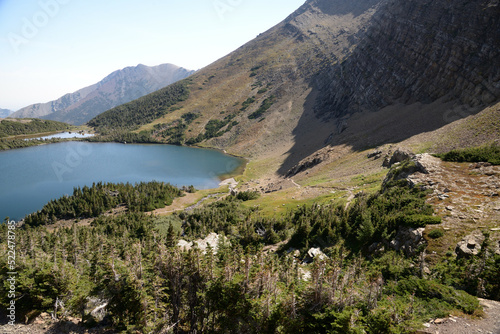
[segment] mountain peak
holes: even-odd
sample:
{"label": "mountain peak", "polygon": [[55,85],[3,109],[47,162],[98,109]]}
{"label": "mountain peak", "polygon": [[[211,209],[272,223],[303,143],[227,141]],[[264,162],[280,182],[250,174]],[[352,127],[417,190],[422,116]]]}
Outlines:
{"label": "mountain peak", "polygon": [[113,72],[97,83],[74,92],[66,94],[57,100],[41,104],[35,104],[21,109],[14,113],[13,117],[21,118],[32,117],[61,121],[77,125],[85,123],[97,115],[120,104],[126,103],[164,87],[190,75],[193,72],[169,63],[151,67],[141,64],[136,66],[130,66]]}

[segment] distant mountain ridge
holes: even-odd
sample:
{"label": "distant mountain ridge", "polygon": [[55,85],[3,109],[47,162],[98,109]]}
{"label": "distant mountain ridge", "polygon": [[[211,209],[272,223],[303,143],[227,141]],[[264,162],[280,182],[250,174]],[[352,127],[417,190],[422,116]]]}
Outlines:
{"label": "distant mountain ridge", "polygon": [[8,117],[11,113],[12,113],[14,112],[8,109],[4,109],[0,108],[0,118]]}
{"label": "distant mountain ridge", "polygon": [[45,103],[34,104],[17,111],[11,116],[17,118],[39,118],[59,121],[77,125],[83,124],[103,112],[117,106],[134,100],[169,85],[190,75],[195,72],[172,64],[164,64],[152,67],[140,64],[138,66],[125,68],[112,73],[96,84],[83,88],[73,93],[67,94],[56,100]]}

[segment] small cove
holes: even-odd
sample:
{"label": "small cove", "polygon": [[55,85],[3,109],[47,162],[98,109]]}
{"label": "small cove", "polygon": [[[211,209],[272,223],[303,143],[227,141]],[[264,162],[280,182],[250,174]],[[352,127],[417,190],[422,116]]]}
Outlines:
{"label": "small cove", "polygon": [[156,180],[170,183],[177,186],[192,185],[199,190],[217,187],[219,183],[219,177],[231,173],[243,164],[243,160],[214,150],[166,145],[145,145],[110,143],[92,143],[72,141],[0,152],[0,216],[2,220],[7,216],[11,219],[21,220],[25,215],[40,209],[50,200],[66,195],[72,195],[74,186],[90,186],[95,182],[136,183]]}

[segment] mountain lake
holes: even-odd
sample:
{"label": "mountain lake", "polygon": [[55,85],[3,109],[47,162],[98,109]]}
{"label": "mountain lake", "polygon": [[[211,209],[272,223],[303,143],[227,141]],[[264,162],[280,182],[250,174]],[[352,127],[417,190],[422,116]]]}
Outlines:
{"label": "mountain lake", "polygon": [[107,143],[90,143],[73,141],[12,150],[0,152],[0,216],[2,220],[6,217],[16,220],[23,219],[27,214],[40,210],[48,201],[67,195],[72,195],[74,187],[92,186],[94,182],[132,183],[158,181],[166,182],[180,187],[192,185],[199,190],[218,187],[222,175],[232,173],[245,162],[241,159],[227,155],[215,150],[165,145],[150,145]]}

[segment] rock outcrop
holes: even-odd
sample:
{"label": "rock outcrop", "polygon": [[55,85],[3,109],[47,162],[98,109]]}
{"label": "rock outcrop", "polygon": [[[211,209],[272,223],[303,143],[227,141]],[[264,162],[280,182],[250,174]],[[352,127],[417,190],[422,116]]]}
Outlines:
{"label": "rock outcrop", "polygon": [[[217,253],[219,245],[222,237],[217,234],[212,232],[206,238],[197,240],[192,242],[188,242],[184,240],[179,240],[177,246],[185,251],[195,248],[200,249],[204,254],[209,247],[215,253]],[[224,236],[224,242],[226,239]]]}
{"label": "rock outcrop", "polygon": [[398,230],[396,236],[390,243],[391,248],[397,251],[402,251],[406,254],[410,256],[415,255],[420,246],[425,245],[425,240],[423,236],[424,228],[417,228],[405,227],[401,226]]}
{"label": "rock outcrop", "polygon": [[485,239],[485,236],[479,231],[475,231],[475,232],[463,238],[457,245],[455,249],[455,253],[456,253],[458,258],[466,258],[477,255],[481,252],[482,246],[481,246]]}
{"label": "rock outcrop", "polygon": [[329,257],[323,253],[320,248],[312,248],[310,249],[309,249],[304,259],[303,260],[304,263],[310,263],[314,261],[315,259],[322,260],[326,259]]}
{"label": "rock outcrop", "polygon": [[383,166],[386,167],[392,167],[394,164],[402,162],[410,159],[415,156],[413,153],[408,150],[400,148],[399,148],[393,153],[389,152],[385,159],[384,158]]}

